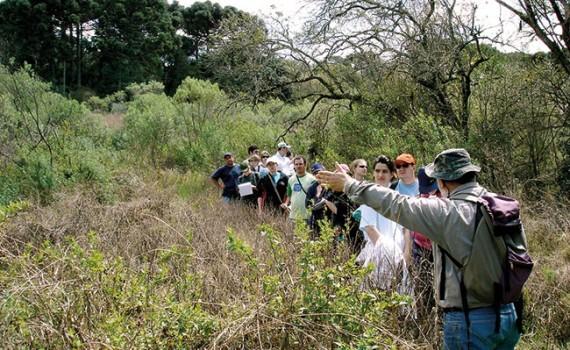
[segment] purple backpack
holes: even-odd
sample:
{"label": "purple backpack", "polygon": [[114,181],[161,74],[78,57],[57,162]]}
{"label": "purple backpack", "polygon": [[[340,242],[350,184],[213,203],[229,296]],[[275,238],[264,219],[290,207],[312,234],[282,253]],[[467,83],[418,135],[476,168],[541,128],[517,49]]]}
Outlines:
{"label": "purple backpack", "polygon": [[500,281],[498,281],[497,302],[505,304],[518,301],[521,295],[523,286],[530,276],[533,266],[532,260],[527,250],[527,245],[523,227],[520,218],[520,207],[518,201],[510,197],[499,195],[485,195],[481,197],[484,207],[487,211],[492,221],[493,232],[496,237],[502,237],[506,247],[506,253],[502,267],[502,273]]}

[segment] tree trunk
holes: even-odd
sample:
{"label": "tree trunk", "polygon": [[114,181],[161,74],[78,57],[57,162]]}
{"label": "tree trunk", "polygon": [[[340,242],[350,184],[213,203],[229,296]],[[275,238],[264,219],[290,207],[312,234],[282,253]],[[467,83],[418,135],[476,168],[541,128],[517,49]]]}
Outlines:
{"label": "tree trunk", "polygon": [[82,49],[81,45],[82,37],[82,24],[78,20],[77,26],[76,39],[77,51],[76,55],[77,59],[77,65],[76,63],[77,69],[77,88],[81,88],[82,84]]}
{"label": "tree trunk", "polygon": [[471,81],[470,76],[467,74],[462,76],[461,81],[461,93],[462,91],[461,99],[461,113],[460,117],[461,127],[463,132],[464,140],[467,141],[469,137],[469,122],[470,116],[469,105],[469,101],[471,93]]}

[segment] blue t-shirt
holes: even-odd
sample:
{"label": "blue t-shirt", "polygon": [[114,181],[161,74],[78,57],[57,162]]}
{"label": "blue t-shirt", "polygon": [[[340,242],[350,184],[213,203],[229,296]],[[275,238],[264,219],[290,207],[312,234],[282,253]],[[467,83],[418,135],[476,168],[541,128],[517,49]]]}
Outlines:
{"label": "blue t-shirt", "polygon": [[217,169],[210,177],[217,181],[221,179],[224,185],[224,188],[222,192],[222,196],[227,197],[238,197],[239,195],[237,184],[237,180],[240,176],[241,172],[239,165],[229,166],[225,165]]}
{"label": "blue t-shirt", "polygon": [[410,197],[417,197],[419,194],[419,184],[417,178],[413,183],[408,185],[399,180],[396,186],[395,190],[400,193],[406,195]]}
{"label": "blue t-shirt", "polygon": [[281,177],[281,173],[278,171],[273,174],[270,174],[271,177],[272,175],[273,181],[274,183],[278,183],[278,182]]}

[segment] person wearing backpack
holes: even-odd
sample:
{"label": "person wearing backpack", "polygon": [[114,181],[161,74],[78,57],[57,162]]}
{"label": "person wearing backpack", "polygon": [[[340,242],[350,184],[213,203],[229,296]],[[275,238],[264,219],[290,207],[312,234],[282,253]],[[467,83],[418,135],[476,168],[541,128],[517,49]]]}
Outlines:
{"label": "person wearing backpack", "polygon": [[472,163],[468,152],[463,149],[449,149],[437,155],[434,162],[425,167],[426,174],[436,179],[443,198],[411,198],[386,188],[356,181],[347,175],[338,167],[335,173],[323,171],[318,174],[318,180],[334,190],[343,190],[354,202],[368,205],[384,216],[411,230],[421,232],[433,242],[436,300],[444,312],[443,323],[444,349],[513,349],[521,337],[514,302],[520,296],[522,285],[529,276],[532,264],[526,250],[526,241],[523,228],[518,217],[518,203],[511,199],[491,194],[477,183],[476,178],[481,169]]}

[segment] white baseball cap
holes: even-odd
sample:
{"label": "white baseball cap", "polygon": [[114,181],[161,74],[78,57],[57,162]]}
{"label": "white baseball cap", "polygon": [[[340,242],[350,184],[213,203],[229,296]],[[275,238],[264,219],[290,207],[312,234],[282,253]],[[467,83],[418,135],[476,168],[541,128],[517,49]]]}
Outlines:
{"label": "white baseball cap", "polygon": [[272,163],[279,164],[278,160],[276,159],[278,158],[271,156],[273,157],[269,157],[266,162],[266,164]]}

